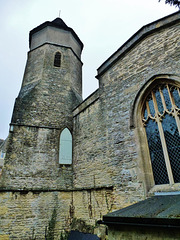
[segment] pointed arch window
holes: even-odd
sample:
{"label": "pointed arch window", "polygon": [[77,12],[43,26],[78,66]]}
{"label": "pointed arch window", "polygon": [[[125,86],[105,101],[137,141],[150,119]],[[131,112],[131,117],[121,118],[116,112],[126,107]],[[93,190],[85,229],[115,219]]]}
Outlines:
{"label": "pointed arch window", "polygon": [[60,52],[56,52],[56,53],[54,57],[54,66],[56,67],[60,67],[61,65],[61,53]]}
{"label": "pointed arch window", "polygon": [[72,164],[72,137],[71,133],[68,128],[65,128],[61,133],[60,137],[60,141],[59,158],[59,164]]}
{"label": "pointed arch window", "polygon": [[180,117],[180,92],[179,87],[166,83],[161,85],[156,85],[149,94],[146,99],[144,104],[143,111],[142,121],[145,128],[148,142],[152,168],[154,177],[155,184],[171,184],[180,182]]}

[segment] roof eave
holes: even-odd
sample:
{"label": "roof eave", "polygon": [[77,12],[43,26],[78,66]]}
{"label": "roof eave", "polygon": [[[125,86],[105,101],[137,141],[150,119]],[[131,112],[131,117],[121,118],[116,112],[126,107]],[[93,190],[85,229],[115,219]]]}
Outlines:
{"label": "roof eave", "polygon": [[114,226],[114,227],[122,225],[123,226],[127,226],[152,227],[157,227],[168,228],[166,227],[172,228],[176,228],[180,229],[180,220],[172,218],[173,219],[161,218],[107,218],[103,217],[103,220],[98,221],[98,224],[101,224],[109,226]]}
{"label": "roof eave", "polygon": [[32,35],[48,26],[51,26],[56,28],[63,29],[63,30],[71,32],[71,33],[79,44],[81,48],[81,50],[82,50],[84,46],[77,34],[75,33],[73,29],[67,26],[67,25],[63,27],[64,26],[60,26],[54,22],[47,21],[45,22],[33,29],[29,32],[29,46],[30,48],[31,44]]}
{"label": "roof eave", "polygon": [[113,65],[129,51],[138,43],[147,36],[161,29],[166,28],[175,24],[178,22],[180,22],[180,11],[179,11],[172,14],[157,20],[151,23],[146,25],[141,28],[131,37],[115,52],[97,69],[98,74],[97,74],[96,78],[98,79]]}

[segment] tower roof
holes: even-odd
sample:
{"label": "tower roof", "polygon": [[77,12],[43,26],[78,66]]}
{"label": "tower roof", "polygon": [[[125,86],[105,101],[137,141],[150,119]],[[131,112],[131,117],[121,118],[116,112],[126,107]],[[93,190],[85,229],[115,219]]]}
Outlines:
{"label": "tower roof", "polygon": [[83,48],[83,44],[76,33],[75,33],[73,29],[67,26],[64,21],[60,18],[58,18],[54,19],[54,20],[50,22],[51,21],[47,21],[38,26],[30,31],[29,38],[29,45],[31,45],[31,39],[33,34],[39,31],[48,26],[51,26],[56,28],[63,29],[63,30],[71,32],[71,33],[80,45],[81,47],[81,51]]}

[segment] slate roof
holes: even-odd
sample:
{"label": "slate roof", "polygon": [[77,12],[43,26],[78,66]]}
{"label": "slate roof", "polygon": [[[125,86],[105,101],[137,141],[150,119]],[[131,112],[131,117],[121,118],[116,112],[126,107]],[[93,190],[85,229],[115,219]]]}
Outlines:
{"label": "slate roof", "polygon": [[165,196],[154,196],[143,201],[141,201],[128,207],[119,210],[108,214],[104,216],[103,217],[103,221],[99,222],[107,225],[135,225],[168,226],[176,227],[180,228],[180,195],[167,195]]}
{"label": "slate roof", "polygon": [[50,22],[51,21],[47,21],[38,26],[30,31],[29,38],[29,47],[31,44],[31,39],[33,34],[39,31],[48,26],[50,26],[65,30],[71,32],[71,33],[80,45],[81,47],[81,51],[83,48],[83,44],[76,33],[75,33],[73,29],[67,26],[64,21],[60,18],[58,18],[54,19],[54,20]]}

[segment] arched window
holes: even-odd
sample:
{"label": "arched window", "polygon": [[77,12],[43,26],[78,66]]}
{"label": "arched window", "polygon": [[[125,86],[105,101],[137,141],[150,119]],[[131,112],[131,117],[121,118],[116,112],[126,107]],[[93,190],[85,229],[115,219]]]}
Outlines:
{"label": "arched window", "polygon": [[54,59],[54,66],[56,67],[60,67],[61,65],[61,56],[60,52],[56,52]]}
{"label": "arched window", "polygon": [[59,163],[62,164],[72,164],[72,136],[69,130],[67,129],[69,128],[65,128],[62,132],[60,136],[60,141],[59,158]]}
{"label": "arched window", "polygon": [[150,155],[155,184],[171,184],[180,182],[180,121],[179,117],[180,113],[180,92],[179,87],[169,84],[165,83],[160,85],[156,85],[151,91],[145,100],[143,108],[142,121],[145,128],[146,132]]}

